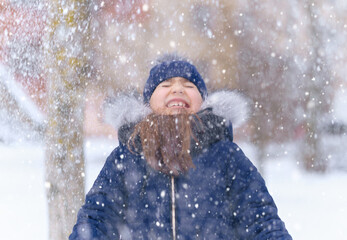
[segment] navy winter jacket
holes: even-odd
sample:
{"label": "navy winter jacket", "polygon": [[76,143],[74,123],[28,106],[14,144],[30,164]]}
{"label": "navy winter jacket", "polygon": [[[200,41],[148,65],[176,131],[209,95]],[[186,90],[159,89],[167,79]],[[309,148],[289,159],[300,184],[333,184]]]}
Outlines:
{"label": "navy winter jacket", "polygon": [[[292,239],[278,215],[276,206],[266,187],[263,179],[256,168],[233,141],[231,125],[227,126],[215,124],[221,119],[214,115],[214,121],[210,121],[212,115],[207,110],[208,114],[199,114],[205,126],[205,134],[195,132],[204,148],[192,150],[192,158],[196,169],[190,169],[188,173],[175,178],[175,198],[177,239]],[[142,155],[130,152],[124,141],[120,138],[120,145],[111,153],[93,186],[86,197],[86,201],[79,212],[77,222],[69,239],[89,240],[96,239],[172,239],[171,185],[170,176],[161,173],[151,169]]]}

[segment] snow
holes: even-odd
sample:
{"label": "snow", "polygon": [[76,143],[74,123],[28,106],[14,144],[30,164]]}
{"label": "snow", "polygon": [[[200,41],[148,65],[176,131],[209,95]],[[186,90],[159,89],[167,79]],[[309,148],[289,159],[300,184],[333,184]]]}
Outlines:
{"label": "snow", "polygon": [[44,189],[44,164],[43,160],[44,156],[43,148],[39,146],[30,144],[22,144],[15,146],[0,145],[1,160],[0,161],[0,193],[1,197],[0,204],[0,214],[1,218],[0,222],[3,239],[38,239],[47,239],[47,229],[48,225],[47,206]]}
{"label": "snow", "polygon": [[267,170],[269,174],[266,179],[270,190],[278,206],[280,215],[284,220],[288,229],[292,235],[294,239],[344,239],[347,233],[346,227],[347,221],[346,217],[347,211],[347,190],[345,186],[347,179],[347,174],[341,172],[329,173],[325,175],[306,173],[298,169],[294,162],[289,160],[283,161],[278,161],[267,165]]}
{"label": "snow", "polygon": [[[268,187],[279,209],[279,215],[284,221],[294,240],[321,239],[343,239],[347,234],[347,204],[347,189],[345,185],[347,181],[347,173],[337,171],[329,172],[324,175],[304,172],[289,153],[266,162],[265,169],[265,178]],[[44,176],[44,146],[40,144],[20,142],[9,145],[0,144],[1,159],[0,164],[0,205],[0,223],[2,235],[2,239],[13,240],[21,239],[34,240],[48,240],[48,226],[47,205],[45,197]],[[86,162],[86,190],[90,188],[108,155],[116,145],[114,141],[102,139],[88,139],[85,144]],[[252,159],[252,148],[242,146],[246,154]]]}
{"label": "snow", "polygon": [[15,81],[14,77],[9,74],[9,69],[6,69],[6,67],[0,63],[0,79],[6,87],[11,95],[15,98],[16,101],[25,112],[35,121],[39,123],[43,123],[44,117],[41,112],[38,108],[31,100],[20,85],[20,84]]}
{"label": "snow", "polygon": [[[12,97],[22,112],[30,117],[36,124],[43,124],[46,119],[14,76],[18,74],[28,78],[40,76],[48,81],[45,71],[41,72],[42,63],[41,44],[45,47],[50,46],[43,37],[45,32],[54,32],[53,39],[66,48],[69,55],[76,56],[83,50],[79,43],[83,36],[78,31],[85,32],[87,24],[91,27],[90,38],[90,52],[93,76],[90,83],[94,82],[109,92],[127,85],[139,89],[141,70],[145,65],[143,60],[167,50],[177,50],[201,61],[201,67],[206,69],[206,83],[211,86],[223,84],[222,77],[229,81],[227,88],[238,86],[255,104],[254,115],[259,136],[271,139],[278,132],[286,138],[286,133],[299,126],[316,110],[321,127],[347,126],[346,54],[347,25],[345,16],[347,1],[320,1],[307,7],[307,1],[265,1],[254,4],[249,1],[236,1],[228,5],[226,1],[188,1],[177,6],[161,1],[154,5],[143,1],[117,1],[115,6],[109,1],[92,1],[92,15],[78,27],[50,29],[45,25],[50,16],[45,14],[47,8],[53,10],[54,6],[37,0],[11,0],[0,3],[5,12],[0,15],[0,25],[4,32],[0,38],[0,84]],[[346,132],[338,134],[320,133],[318,128],[318,135],[325,134],[320,144],[327,150],[329,162],[328,171],[325,175],[304,172],[297,162],[301,157],[296,156],[300,143],[296,145],[296,151],[290,145],[286,154],[270,156],[262,169],[268,186],[278,206],[280,215],[294,239],[344,239],[347,234],[347,221],[346,214],[347,192]],[[48,222],[44,172],[44,143],[25,142],[36,138],[33,132],[25,128],[21,119],[16,119],[8,113],[8,108],[0,109],[0,227],[3,239],[48,239]],[[104,139],[87,139],[85,144],[86,166],[86,191],[90,188],[106,158],[117,144],[113,141]],[[133,122],[141,117],[135,114],[142,106],[128,98],[117,98],[119,107],[109,104],[118,111],[109,111],[106,106],[106,118],[123,120]],[[333,101],[327,116],[323,115],[318,105]],[[242,148],[253,161],[256,155],[250,145],[242,144]],[[61,1],[63,15],[69,15],[72,8]],[[133,106],[133,115],[125,119],[126,108],[125,104]],[[245,109],[240,102],[235,105],[221,102],[224,106],[242,106],[237,111],[240,118],[240,110]],[[112,122],[117,130],[122,122]],[[334,88],[334,100],[328,97]],[[149,109],[142,109],[143,116],[147,115]],[[317,64],[316,70],[309,70]]]}

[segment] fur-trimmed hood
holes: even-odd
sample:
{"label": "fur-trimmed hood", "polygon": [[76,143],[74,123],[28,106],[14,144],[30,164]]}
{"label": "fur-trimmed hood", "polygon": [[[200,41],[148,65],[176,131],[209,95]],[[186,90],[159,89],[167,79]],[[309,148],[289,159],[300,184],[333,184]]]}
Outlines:
{"label": "fur-trimmed hood", "polygon": [[[249,103],[244,96],[235,91],[218,91],[209,95],[203,103],[202,105],[202,109],[211,107],[213,113],[226,119],[228,124],[232,123],[234,129],[246,122],[249,114]],[[104,107],[105,117],[105,121],[113,126],[118,130],[121,126],[125,124],[139,121],[152,112],[149,106],[143,103],[142,98],[129,94],[122,94],[108,101]]]}

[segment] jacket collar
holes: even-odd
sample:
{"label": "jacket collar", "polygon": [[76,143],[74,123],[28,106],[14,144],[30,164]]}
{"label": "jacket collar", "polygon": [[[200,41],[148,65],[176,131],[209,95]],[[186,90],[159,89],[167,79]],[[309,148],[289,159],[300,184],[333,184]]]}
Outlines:
{"label": "jacket collar", "polygon": [[[219,141],[224,139],[228,139],[232,141],[232,129],[231,125],[228,127],[224,118],[216,115],[213,113],[211,108],[207,108],[198,112],[195,120],[192,121],[192,130],[194,137],[191,141],[190,153],[193,157],[199,154],[213,144]],[[128,123],[121,126],[118,131],[118,137],[121,144],[126,146],[130,137],[134,131],[136,123],[132,122],[133,123]],[[138,154],[142,153],[142,147],[140,137],[136,136],[134,140],[134,146],[132,145],[130,146],[132,151]]]}

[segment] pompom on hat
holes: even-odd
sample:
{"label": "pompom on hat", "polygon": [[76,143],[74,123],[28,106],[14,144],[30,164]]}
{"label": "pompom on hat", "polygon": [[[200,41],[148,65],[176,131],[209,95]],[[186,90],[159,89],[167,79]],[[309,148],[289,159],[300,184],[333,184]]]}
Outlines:
{"label": "pompom on hat", "polygon": [[208,92],[204,81],[194,65],[182,58],[176,55],[168,54],[162,57],[158,62],[151,70],[148,78],[145,84],[143,92],[143,97],[144,103],[149,103],[151,97],[154,91],[159,84],[164,81],[171,78],[177,77],[181,77],[186,79],[193,83],[197,87],[204,101],[207,96]]}

